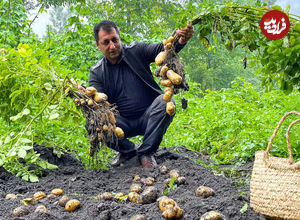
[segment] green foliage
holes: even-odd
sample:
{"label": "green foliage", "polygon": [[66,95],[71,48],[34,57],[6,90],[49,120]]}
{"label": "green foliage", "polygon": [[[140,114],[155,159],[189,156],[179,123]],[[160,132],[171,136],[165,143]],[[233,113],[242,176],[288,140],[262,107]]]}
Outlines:
{"label": "green foliage", "polygon": [[[173,146],[184,145],[193,150],[209,154],[211,158],[217,163],[227,163],[242,162],[253,159],[254,153],[258,150],[266,149],[268,141],[272,134],[279,120],[285,113],[293,110],[300,111],[300,104],[299,92],[294,92],[288,95],[285,94],[281,91],[276,90],[268,93],[263,93],[256,91],[255,87],[248,83],[244,79],[238,78],[233,82],[231,89],[223,89],[219,91],[210,91],[202,92],[199,84],[189,82],[191,90],[184,95],[188,102],[188,107],[185,111],[179,107],[180,103],[180,97],[176,96],[177,110],[176,115],[163,140],[162,146]],[[279,156],[287,156],[287,148],[284,134],[287,127],[293,120],[294,116],[286,121],[283,125],[280,133],[276,137],[271,149],[272,154]],[[300,144],[299,140],[300,130],[300,125],[295,125],[291,132],[291,143],[295,158],[300,159]]]}
{"label": "green foliage", "polygon": [[[220,37],[222,43],[230,52],[240,44],[247,51],[257,51],[256,55],[252,56],[252,66],[256,65],[259,68],[256,72],[260,75],[263,84],[266,91],[270,91],[276,80],[281,89],[289,93],[294,89],[300,90],[300,66],[299,59],[300,37],[300,23],[296,16],[290,15],[286,12],[289,16],[291,22],[291,26],[288,34],[283,39],[277,40],[270,40],[263,35],[260,30],[259,23],[262,15],[270,9],[265,6],[260,8],[259,0],[256,7],[244,5],[240,6],[232,2],[220,5],[204,2],[198,14],[189,22],[199,25],[197,37],[201,43],[207,46],[209,50],[218,46],[220,42],[210,40],[208,36]],[[273,9],[282,10],[279,6],[273,6]],[[257,65],[258,60],[261,65]]]}
{"label": "green foliage", "polygon": [[173,176],[170,180],[168,185],[163,193],[164,197],[165,196],[172,190],[176,189],[177,185],[175,184],[176,178],[174,177]]}

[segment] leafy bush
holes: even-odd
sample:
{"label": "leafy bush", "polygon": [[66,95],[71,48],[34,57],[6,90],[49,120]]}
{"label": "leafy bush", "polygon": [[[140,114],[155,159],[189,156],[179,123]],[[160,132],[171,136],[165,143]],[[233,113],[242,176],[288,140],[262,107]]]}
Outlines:
{"label": "leafy bush", "polygon": [[[188,102],[188,108],[184,110],[180,108],[180,96],[176,96],[177,110],[176,115],[162,143],[163,146],[173,146],[184,145],[190,149],[204,153],[208,153],[216,163],[231,163],[241,161],[252,160],[256,151],[266,149],[269,139],[282,116],[287,112],[294,110],[300,111],[300,103],[299,92],[295,91],[289,95],[287,95],[281,91],[275,90],[268,93],[262,93],[257,91],[252,85],[241,78],[237,78],[233,83],[231,89],[223,89],[219,91],[209,91],[201,92],[199,84],[190,82],[191,90],[184,95]],[[272,154],[279,156],[287,156],[287,147],[284,134],[288,126],[295,118],[295,116],[290,116],[283,125],[273,143],[271,150]],[[300,159],[300,127],[299,124],[293,127],[291,131],[291,144],[293,149],[293,153],[296,158]]]}

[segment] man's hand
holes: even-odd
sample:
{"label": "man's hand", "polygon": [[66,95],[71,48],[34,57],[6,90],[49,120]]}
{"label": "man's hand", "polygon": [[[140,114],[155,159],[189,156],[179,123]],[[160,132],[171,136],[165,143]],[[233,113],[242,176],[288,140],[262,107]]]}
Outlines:
{"label": "man's hand", "polygon": [[176,34],[180,37],[178,41],[179,44],[186,44],[190,39],[193,35],[194,34],[194,30],[192,25],[191,24],[187,24],[187,27],[185,28],[180,29],[176,31]]}

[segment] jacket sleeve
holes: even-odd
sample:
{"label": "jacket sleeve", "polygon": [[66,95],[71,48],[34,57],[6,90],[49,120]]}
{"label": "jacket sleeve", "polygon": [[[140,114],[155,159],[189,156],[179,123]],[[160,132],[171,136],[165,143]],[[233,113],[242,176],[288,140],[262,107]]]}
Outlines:
{"label": "jacket sleeve", "polygon": [[[156,56],[162,51],[164,50],[164,46],[163,43],[155,43],[157,44],[151,43],[139,43],[140,55],[143,56],[148,63],[149,64],[155,61]],[[175,45],[175,52],[178,53],[185,45],[186,44],[182,45],[177,42]]]}
{"label": "jacket sleeve", "polygon": [[89,80],[89,86],[92,86],[96,88],[98,92],[100,92],[105,93],[103,84],[97,75],[95,71],[91,69],[90,71]]}

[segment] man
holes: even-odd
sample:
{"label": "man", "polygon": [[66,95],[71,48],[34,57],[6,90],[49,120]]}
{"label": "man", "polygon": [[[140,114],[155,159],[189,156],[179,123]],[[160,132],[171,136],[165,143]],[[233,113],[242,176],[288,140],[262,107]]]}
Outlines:
{"label": "man", "polygon": [[[154,62],[156,55],[164,49],[163,44],[139,43],[135,42],[128,46],[121,44],[120,34],[118,28],[114,22],[108,20],[104,20],[94,26],[94,37],[98,48],[104,55],[91,70],[89,78],[89,86],[95,87],[99,92],[103,92],[108,96],[108,100],[111,104],[115,103],[120,114],[116,116],[117,126],[123,129],[126,137],[118,140],[118,146],[114,143],[109,144],[109,147],[119,152],[117,156],[112,162],[112,166],[118,166],[136,155],[144,168],[153,168],[157,165],[153,155],[157,150],[167,129],[173,118],[166,113],[166,103],[163,99],[162,91],[155,81],[151,72],[149,64]],[[186,28],[180,29],[177,33],[180,37],[176,46],[176,52],[180,51],[192,36],[194,31],[190,24]],[[136,136],[143,135],[143,142],[137,150],[134,143],[130,142],[127,138]],[[174,99],[171,100],[175,104]]]}

